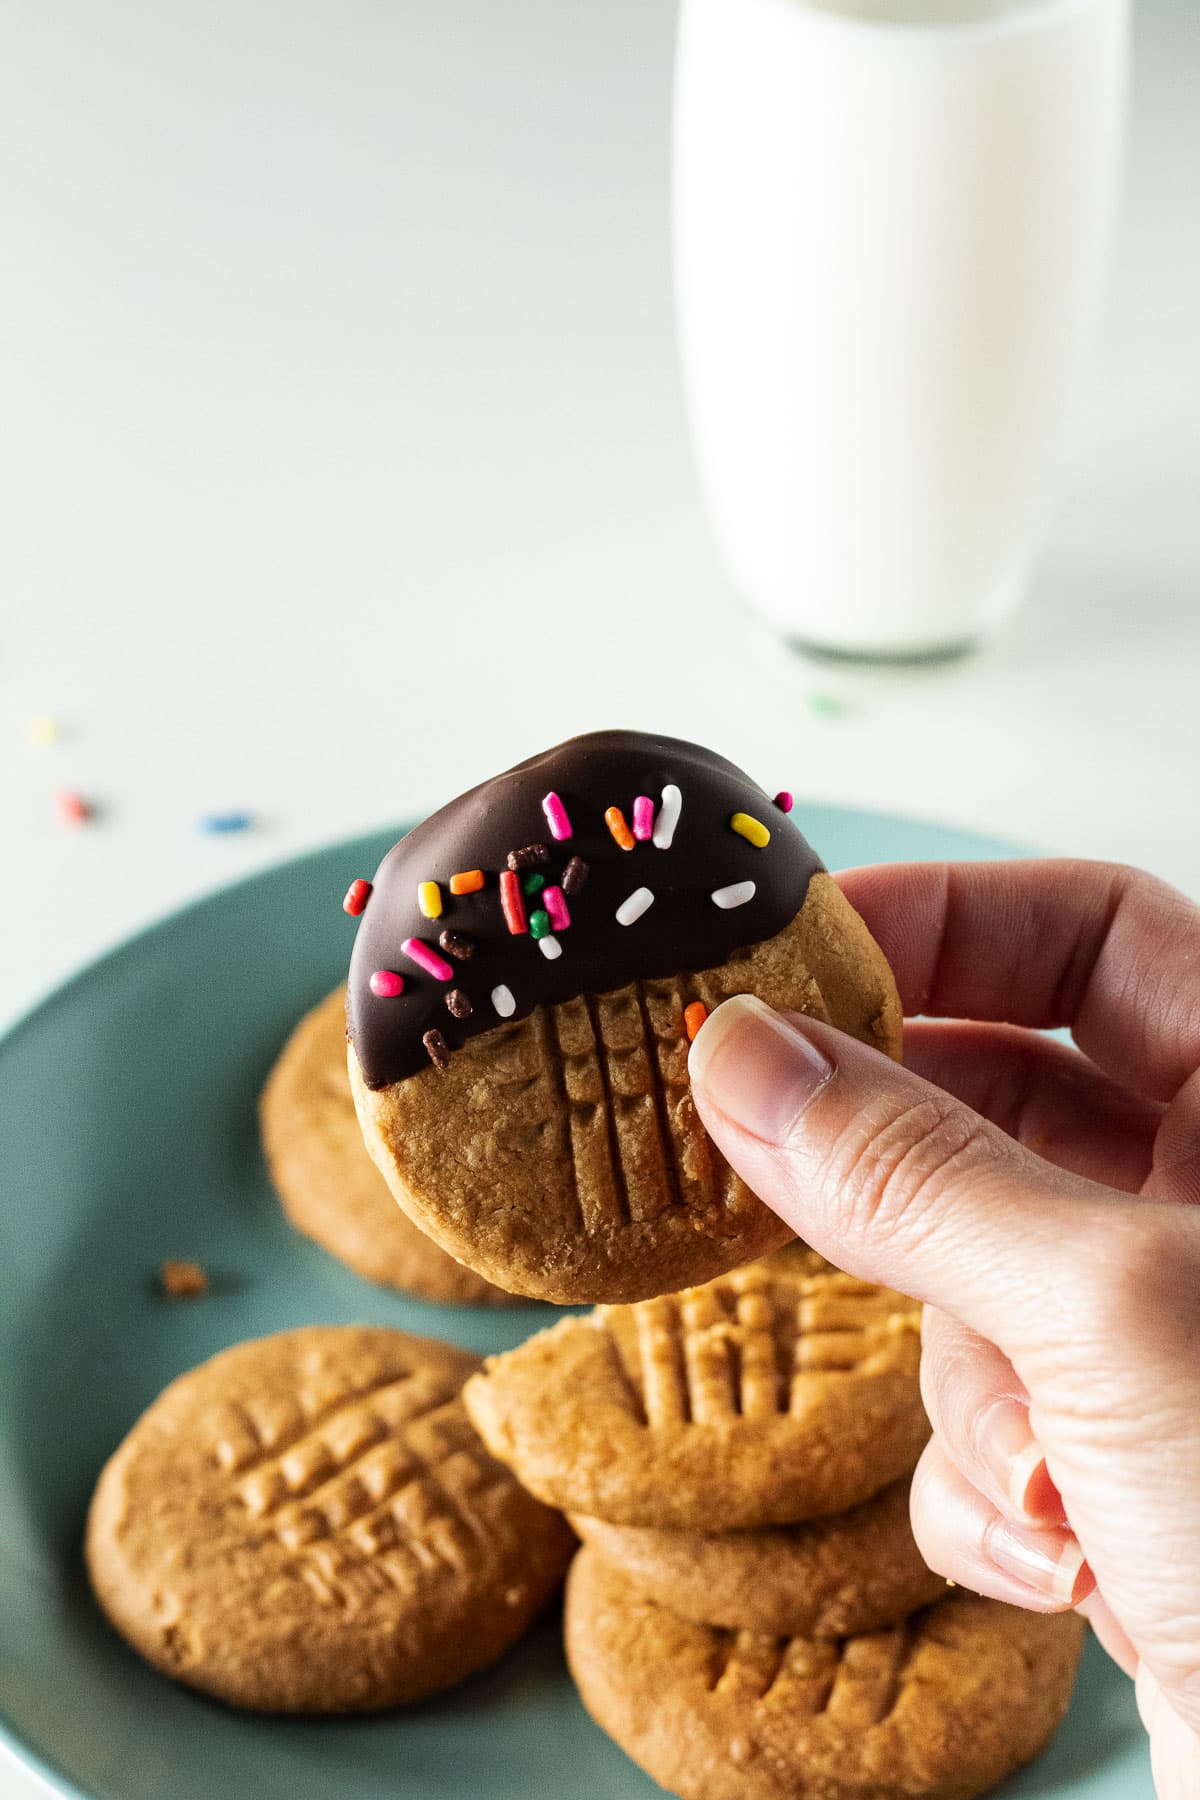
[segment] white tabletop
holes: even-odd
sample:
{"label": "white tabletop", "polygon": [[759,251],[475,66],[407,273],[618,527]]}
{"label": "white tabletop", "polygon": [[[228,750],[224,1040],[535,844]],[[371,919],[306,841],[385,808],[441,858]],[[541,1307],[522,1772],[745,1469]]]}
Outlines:
{"label": "white tabletop", "polygon": [[[562,735],[616,722],[707,738],[765,781],[813,796],[944,819],[1064,851],[1141,862],[1200,896],[1196,792],[1200,658],[1200,241],[1193,227],[1200,176],[1200,36],[1193,0],[1143,0],[1139,13],[1130,170],[1111,306],[1071,469],[1029,604],[1003,636],[972,660],[926,672],[855,674],[805,666],[745,621],[714,562],[689,455],[673,346],[667,244],[667,136],[673,9],[670,0],[398,0],[384,8],[335,0],[9,1],[0,67],[5,319],[0,335],[0,745],[0,1018],[12,1015],[87,957],[190,896],[297,850],[413,813]],[[70,831],[53,817],[57,789],[77,789],[98,808],[93,823]],[[257,828],[225,838],[197,834],[197,814],[247,808]],[[47,713],[63,724],[57,747],[27,745],[26,722]],[[810,704],[832,694],[846,703],[836,718]],[[0,1771],[3,1800],[27,1789]]]}

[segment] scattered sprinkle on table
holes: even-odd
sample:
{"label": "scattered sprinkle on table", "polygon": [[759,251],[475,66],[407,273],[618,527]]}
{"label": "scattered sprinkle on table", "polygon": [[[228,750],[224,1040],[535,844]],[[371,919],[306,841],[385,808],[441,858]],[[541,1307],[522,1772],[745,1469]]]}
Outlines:
{"label": "scattered sprinkle on table", "polygon": [[819,691],[808,693],[806,700],[808,710],[816,717],[838,717],[845,711],[845,703],[835,695]]}
{"label": "scattered sprinkle on table", "polygon": [[37,748],[47,748],[57,744],[61,734],[58,719],[48,715],[39,715],[30,718],[25,724],[25,740],[31,746]]}
{"label": "scattered sprinkle on table", "polygon": [[196,822],[196,827],[199,832],[206,835],[221,835],[239,833],[250,829],[254,822],[252,813],[235,811],[224,813],[212,813],[200,815]]}
{"label": "scattered sprinkle on table", "polygon": [[73,828],[83,825],[92,817],[92,806],[75,790],[62,790],[55,797],[55,812],[59,823],[66,827]]}
{"label": "scattered sprinkle on table", "polygon": [[205,1294],[208,1285],[205,1273],[201,1265],[195,1261],[167,1260],[161,1265],[160,1282],[163,1293],[173,1299],[195,1298]]}

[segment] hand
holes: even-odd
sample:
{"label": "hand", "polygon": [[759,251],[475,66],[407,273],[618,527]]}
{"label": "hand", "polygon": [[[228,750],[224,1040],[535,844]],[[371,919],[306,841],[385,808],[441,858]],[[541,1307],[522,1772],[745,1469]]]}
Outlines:
{"label": "hand", "polygon": [[[750,1186],[814,1248],[858,1277],[894,1286],[925,1301],[921,1386],[935,1432],[914,1476],[911,1517],[921,1550],[934,1569],[964,1586],[1034,1609],[1082,1605],[1109,1651],[1137,1681],[1160,1800],[1200,1796],[1200,910],[1159,882],[1120,866],[1057,861],[860,869],[838,878],[892,963],[906,1013],[937,1016],[906,1028],[906,1069],[831,1028],[744,997],[725,1002],[701,1029],[690,1054],[693,1091],[707,1129]],[[1037,1035],[1069,1024],[1077,1049]]]}

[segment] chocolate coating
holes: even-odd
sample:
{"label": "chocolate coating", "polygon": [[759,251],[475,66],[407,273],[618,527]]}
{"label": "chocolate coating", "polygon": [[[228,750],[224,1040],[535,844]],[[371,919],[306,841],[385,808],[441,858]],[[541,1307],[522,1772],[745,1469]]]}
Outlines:
{"label": "chocolate coating", "polygon": [[[515,1019],[581,994],[610,992],[629,982],[714,967],[735,951],[774,936],[801,910],[812,875],[824,867],[796,826],[746,774],[707,749],[679,740],[628,731],[604,731],[577,737],[494,777],[450,802],[395,844],[378,867],[368,905],[359,922],[351,960],[347,1003],[349,1034],[368,1088],[377,1089],[431,1068],[424,1035],[439,1030],[450,1051],[503,1023],[490,996],[499,985],[512,991]],[[541,841],[548,845],[547,884],[559,884],[573,856],[587,863],[587,884],[570,896],[570,926],[553,933],[562,953],[548,959],[531,933],[510,934],[500,905],[499,880],[512,854]],[[440,932],[417,906],[418,883],[438,882],[445,910],[437,925],[471,939],[473,954],[455,967],[454,984],[434,979],[405,956],[400,945],[410,936],[436,948]],[[605,809],[618,805],[628,818],[638,795],[653,799],[656,816],[668,784],[679,788],[683,805],[670,849],[639,841],[630,852],[619,848],[605,822]],[[570,839],[548,839],[541,800],[549,791],[559,794],[573,827]],[[761,850],[730,828],[730,818],[746,811],[770,830],[770,842]],[[370,992],[371,973],[392,968],[405,978],[402,997],[387,1000]],[[711,900],[714,891],[750,881],[756,885],[752,900],[725,911]],[[618,923],[616,910],[640,888],[649,888],[654,900],[629,926]],[[448,881],[455,872],[483,868],[485,887],[471,894],[451,896]],[[446,993],[455,984],[470,996],[472,1011],[459,1019],[446,1010]]]}

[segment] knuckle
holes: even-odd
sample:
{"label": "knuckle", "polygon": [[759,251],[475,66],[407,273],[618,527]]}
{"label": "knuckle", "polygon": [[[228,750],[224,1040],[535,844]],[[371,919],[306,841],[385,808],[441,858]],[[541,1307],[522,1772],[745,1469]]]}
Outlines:
{"label": "knuckle", "polygon": [[983,1121],[947,1097],[929,1093],[905,1105],[864,1108],[849,1121],[827,1153],[822,1171],[823,1185],[834,1199],[846,1237],[878,1239],[916,1230],[956,1184],[994,1159],[996,1154]]}
{"label": "knuckle", "polygon": [[1156,1348],[1172,1356],[1183,1348],[1192,1361],[1200,1335],[1200,1220],[1194,1208],[1142,1201],[1115,1204],[1095,1219],[1082,1245],[1081,1268],[1085,1302],[1095,1331],[1110,1342]]}

